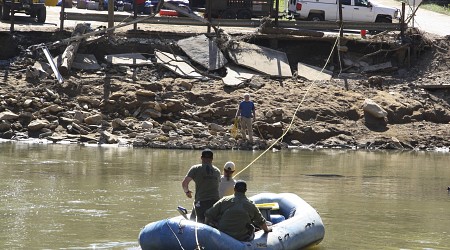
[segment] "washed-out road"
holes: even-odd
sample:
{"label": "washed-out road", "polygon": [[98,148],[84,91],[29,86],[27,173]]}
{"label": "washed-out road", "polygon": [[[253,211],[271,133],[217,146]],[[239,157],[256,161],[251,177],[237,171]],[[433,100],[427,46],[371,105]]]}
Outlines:
{"label": "washed-out road", "polygon": [[[410,23],[409,26],[414,26],[426,32],[437,35],[442,36],[450,35],[450,16],[430,11],[420,8],[416,13],[414,20],[414,24]],[[17,31],[41,31],[58,30],[60,26],[60,7],[52,6],[47,6],[47,19],[45,24],[37,24],[30,18],[20,13],[15,15],[16,22],[14,28]],[[204,26],[178,27],[171,27],[170,30],[175,31],[186,32],[186,28],[192,32],[206,32],[206,28]],[[394,0],[370,0],[372,1],[386,6],[395,7],[401,10],[401,3]],[[126,12],[116,12],[117,14],[121,14],[120,18],[116,16],[116,21],[127,22],[132,20],[132,15]],[[95,11],[83,9],[78,9],[74,6],[65,10],[69,12],[94,13],[99,13],[99,11]],[[64,20],[64,27],[74,27],[76,24],[85,21],[68,20]],[[0,21],[0,31],[6,31],[10,30],[10,22]],[[158,25],[138,24],[138,27],[144,29],[157,29]],[[99,22],[90,22],[92,27],[107,26],[107,23]],[[412,10],[407,5],[406,16],[407,17],[411,14]],[[125,30],[132,29],[128,25]],[[101,13],[108,13],[105,11],[101,11]],[[116,22],[115,25],[120,23]]]}

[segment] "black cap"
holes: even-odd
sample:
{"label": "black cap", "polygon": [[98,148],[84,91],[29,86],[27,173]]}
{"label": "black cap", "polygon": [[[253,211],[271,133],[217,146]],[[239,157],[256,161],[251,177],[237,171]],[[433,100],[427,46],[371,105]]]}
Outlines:
{"label": "black cap", "polygon": [[202,151],[202,155],[200,156],[207,158],[213,158],[213,152],[209,149],[205,149]]}
{"label": "black cap", "polygon": [[237,192],[246,192],[247,190],[247,185],[245,181],[243,180],[238,180],[235,184],[235,186],[234,187]]}

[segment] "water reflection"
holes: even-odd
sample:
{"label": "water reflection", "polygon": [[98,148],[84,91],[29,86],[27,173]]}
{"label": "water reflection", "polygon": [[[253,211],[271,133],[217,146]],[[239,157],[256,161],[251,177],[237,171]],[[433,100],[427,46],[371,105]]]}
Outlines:
{"label": "water reflection", "polygon": [[[138,249],[137,234],[146,223],[178,215],[175,209],[179,205],[190,209],[192,200],[187,199],[181,189],[181,181],[191,165],[200,162],[200,151],[86,147],[77,145],[45,145],[14,143],[0,143],[0,248],[9,249]],[[325,240],[316,249],[378,249],[382,248],[403,249],[444,249],[450,245],[450,218],[448,211],[450,196],[446,189],[450,184],[450,167],[448,163],[449,154],[426,152],[374,152],[331,150],[316,151],[302,150],[269,152],[237,177],[247,181],[250,195],[262,192],[292,192],[299,195],[319,211],[326,226]],[[261,152],[231,151],[216,151],[214,162],[220,169],[227,160],[234,160],[238,171],[246,167]]]}

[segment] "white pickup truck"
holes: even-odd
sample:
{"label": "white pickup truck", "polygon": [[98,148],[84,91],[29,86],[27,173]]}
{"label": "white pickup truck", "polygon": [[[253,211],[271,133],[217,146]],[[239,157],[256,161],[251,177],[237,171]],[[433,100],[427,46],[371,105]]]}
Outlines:
{"label": "white pickup truck", "polygon": [[[366,0],[341,0],[343,21],[372,22],[380,22],[391,23],[393,19],[398,19],[400,11],[395,8],[383,6]],[[334,21],[339,20],[338,0],[289,0],[288,12],[297,20],[324,21]]]}

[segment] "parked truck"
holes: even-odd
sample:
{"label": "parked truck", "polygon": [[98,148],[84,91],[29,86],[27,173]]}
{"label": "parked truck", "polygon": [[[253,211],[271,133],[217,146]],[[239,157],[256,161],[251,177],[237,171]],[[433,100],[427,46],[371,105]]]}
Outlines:
{"label": "parked truck", "polygon": [[[342,6],[342,13],[343,21],[374,22],[392,23],[392,20],[399,18],[399,9],[383,6],[368,0],[341,0]],[[325,21],[335,21],[339,20],[339,0],[289,0],[288,11],[296,20]]]}
{"label": "parked truck", "polygon": [[0,16],[1,20],[9,20],[11,13],[11,8],[14,7],[14,11],[15,13],[19,12],[27,14],[36,19],[38,23],[44,23],[46,19],[46,9],[45,4],[40,2],[40,0],[0,0]]}
{"label": "parked truck", "polygon": [[262,17],[267,16],[274,17],[276,12],[274,8],[274,0],[212,0],[210,1],[206,1],[206,10],[208,10],[208,3],[211,2],[211,7],[210,9],[211,17],[215,18],[230,19],[250,19],[253,17]]}

